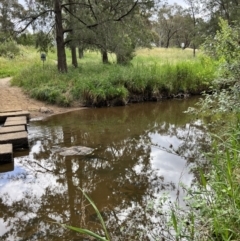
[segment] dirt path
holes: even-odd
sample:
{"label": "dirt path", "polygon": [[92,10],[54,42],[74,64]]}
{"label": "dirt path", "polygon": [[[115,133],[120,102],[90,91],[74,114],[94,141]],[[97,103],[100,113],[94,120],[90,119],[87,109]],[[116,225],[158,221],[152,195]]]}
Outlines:
{"label": "dirt path", "polygon": [[20,109],[24,110],[28,110],[30,113],[31,119],[33,118],[46,117],[53,114],[57,114],[65,112],[80,109],[84,109],[82,108],[63,108],[52,105],[49,105],[44,102],[38,101],[34,99],[31,98],[23,92],[21,88],[13,86],[11,86],[10,82],[11,78],[2,78],[4,79],[0,79],[0,111],[18,110]]}

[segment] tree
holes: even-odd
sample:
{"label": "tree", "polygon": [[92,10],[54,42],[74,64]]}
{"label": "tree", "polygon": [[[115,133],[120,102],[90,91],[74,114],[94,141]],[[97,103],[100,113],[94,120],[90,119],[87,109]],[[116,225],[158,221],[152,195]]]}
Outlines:
{"label": "tree", "polygon": [[[195,58],[196,52],[197,43],[196,42],[197,30],[199,15],[201,11],[201,6],[199,0],[185,0],[189,7],[187,11],[191,17],[192,27],[193,32],[192,33],[192,39],[193,55]],[[198,37],[199,39],[199,36]]]}
{"label": "tree", "polygon": [[207,24],[208,36],[210,33],[213,37],[218,29],[219,30],[220,30],[219,23],[218,25],[219,19],[220,17],[228,22],[228,24],[233,25],[237,25],[239,24],[240,16],[240,0],[233,0],[235,1],[229,0],[203,0],[200,2],[202,2],[204,9],[205,14],[204,15],[207,20]]}
{"label": "tree", "polygon": [[238,18],[239,20],[239,14],[240,8],[239,10],[240,2],[239,0],[233,0],[235,1],[229,0],[210,0],[208,1],[204,0],[203,2],[205,5],[206,9],[209,9],[212,14],[211,13],[212,18],[215,14],[216,18],[221,17],[226,20],[230,25],[234,23]]}
{"label": "tree", "polygon": [[159,30],[161,43],[167,48],[170,46],[170,42],[176,35],[181,29],[182,27],[181,22],[179,22],[179,16],[182,16],[182,12],[183,10],[181,6],[176,4],[172,5],[164,4],[160,9],[158,13],[158,18],[157,27]]}
{"label": "tree", "polygon": [[36,42],[36,34],[32,34],[32,33],[26,31],[26,32],[18,36],[17,37],[16,41],[18,42],[16,43],[26,46],[35,46]]}
{"label": "tree", "polygon": [[[178,19],[178,21],[181,25],[181,30],[176,33],[174,40],[175,40],[174,43],[175,44],[180,48],[182,48],[184,49],[189,47],[191,43],[192,37],[193,27],[191,23],[191,17],[188,13],[184,12],[184,14],[177,17]],[[182,45],[183,44],[185,45]]]}
{"label": "tree", "polygon": [[[63,18],[63,11],[65,15],[72,16],[72,18],[77,20],[84,29],[92,29],[105,23],[110,22],[118,22],[122,21],[125,17],[132,14],[137,6],[152,6],[153,1],[149,0],[134,0],[130,1],[124,0],[117,0],[101,1],[101,2],[92,0],[84,1],[83,0],[76,2],[70,1],[66,2],[62,0],[50,0],[46,1],[40,0],[36,0],[31,2],[35,4],[35,5],[28,4],[33,8],[28,8],[28,16],[23,18],[21,24],[25,23],[25,25],[20,31],[26,30],[31,24],[35,23],[35,26],[48,27],[45,25],[50,25],[44,20],[49,19],[54,23],[55,34],[57,49],[57,54],[58,70],[61,72],[67,72],[67,67],[65,49],[65,34],[73,31],[72,25],[70,28],[65,28],[65,16]],[[74,7],[79,8],[85,8],[90,15],[91,13],[91,17],[86,20],[82,16],[78,16],[73,10]],[[104,16],[104,18],[99,18],[99,16]]]}
{"label": "tree", "polygon": [[[76,41],[74,41],[72,40],[70,43],[71,54],[72,58],[72,65],[76,68],[78,66],[77,57],[76,45]],[[73,15],[70,15],[70,27],[72,30],[70,34],[71,34],[71,38],[73,39],[74,37],[75,32],[74,31],[74,20]],[[76,8],[74,8],[73,1],[74,0],[68,0],[70,5],[69,8],[71,13],[75,14],[76,12]]]}
{"label": "tree", "polygon": [[15,26],[14,25],[14,21],[15,21],[20,17],[20,13],[24,10],[23,9],[22,5],[18,3],[18,0],[0,0],[0,40],[3,41],[9,38],[10,37],[15,37],[14,30]]}
{"label": "tree", "polygon": [[[146,31],[148,28],[148,14],[146,10],[150,8],[152,5],[147,6],[141,5],[136,6],[134,10],[126,16],[119,21],[104,21],[108,15],[108,19],[114,19],[115,13],[107,10],[107,6],[106,2],[102,1],[99,5],[100,10],[93,15],[90,11],[90,9],[85,9],[79,8],[76,14],[79,16],[84,16],[83,19],[88,22],[92,24],[97,20],[102,23],[92,28],[85,28],[81,23],[75,24],[75,39],[83,46],[87,48],[96,49],[100,51],[102,58],[103,63],[108,63],[108,52],[114,52],[118,56],[122,55],[122,58],[117,58],[119,63],[127,62],[131,59],[132,53],[134,50],[135,46],[140,45],[140,42],[146,46],[146,42],[150,39],[148,35],[150,31]],[[122,10],[127,10],[127,5],[123,3]]]}

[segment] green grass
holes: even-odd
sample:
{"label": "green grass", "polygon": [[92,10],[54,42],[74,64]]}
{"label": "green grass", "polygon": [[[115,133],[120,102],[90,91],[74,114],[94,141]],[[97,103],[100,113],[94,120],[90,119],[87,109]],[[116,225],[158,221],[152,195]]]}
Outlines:
{"label": "green grass", "polygon": [[[240,127],[239,121],[235,127],[234,127],[222,137],[215,136],[212,150],[207,156],[209,161],[207,171],[202,171],[205,169],[199,169],[199,185],[197,189],[191,188],[193,189],[188,190],[188,197],[186,197],[189,206],[189,210],[183,214],[179,214],[179,209],[174,211],[175,216],[178,217],[177,225],[180,225],[181,220],[190,220],[189,218],[190,214],[193,218],[187,228],[186,225],[182,225],[181,233],[179,234],[182,238],[187,236],[191,237],[190,240],[202,241],[207,240],[222,241],[239,240],[240,236],[240,171],[239,163],[240,161],[240,145],[239,141]],[[190,233],[189,227],[194,227],[194,232]]]}
{"label": "green grass", "polygon": [[[200,201],[205,201],[204,210],[205,219],[208,220],[210,227],[208,231],[210,236],[214,237],[215,240],[239,240],[240,236],[240,187],[239,178],[240,170],[239,166],[240,156],[240,145],[239,141],[240,127],[239,121],[228,133],[221,137],[217,137],[213,148],[214,155],[210,155],[212,167],[210,172],[207,172],[204,179],[206,184],[202,185],[201,192],[205,194],[205,198],[199,197]],[[204,184],[203,180],[201,183]]]}
{"label": "green grass", "polygon": [[37,61],[38,59],[38,54],[34,48],[26,48],[22,46],[18,46],[20,47],[20,55],[13,57],[15,58],[10,58],[0,57],[0,78],[16,76],[18,74],[22,71],[29,66],[29,64]]}
{"label": "green grass", "polygon": [[40,53],[34,53],[32,49],[26,54],[23,63],[18,62],[20,57],[16,58],[15,63],[15,68],[10,64],[10,60],[6,60],[6,70],[14,76],[13,84],[22,87],[34,98],[63,106],[69,106],[73,103],[80,102],[89,106],[99,106],[124,105],[135,96],[142,96],[142,100],[150,100],[158,98],[167,97],[180,93],[187,93],[198,94],[202,91],[207,89],[213,80],[216,66],[214,62],[207,58],[199,54],[199,57],[193,59],[191,50],[169,49],[162,49],[156,48],[152,49],[140,49],[136,51],[136,56],[128,66],[122,66],[115,64],[115,54],[109,54],[110,64],[102,64],[100,52],[86,51],[83,59],[79,60],[79,67],[76,69],[70,66],[71,58],[69,51],[67,51],[67,57],[69,68],[68,74],[61,74],[57,72],[56,63],[56,53],[48,53],[46,62],[43,64],[40,59]]}
{"label": "green grass", "polygon": [[[155,48],[149,49],[143,48],[145,49],[139,49],[136,51],[136,55],[132,62],[133,62],[133,64],[137,63],[137,64],[141,63],[148,64],[155,64],[155,63],[159,64],[168,62],[172,64],[175,63],[184,61],[188,60],[189,61],[194,61],[198,58],[194,58],[193,55],[192,49],[186,49],[184,50],[176,48],[168,48],[170,49],[162,48]],[[197,55],[198,57],[198,52]]]}

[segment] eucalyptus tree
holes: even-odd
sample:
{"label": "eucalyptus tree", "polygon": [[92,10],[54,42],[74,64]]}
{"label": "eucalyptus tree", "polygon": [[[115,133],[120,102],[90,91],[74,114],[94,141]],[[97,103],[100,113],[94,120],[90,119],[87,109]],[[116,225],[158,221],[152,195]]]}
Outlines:
{"label": "eucalyptus tree", "polygon": [[0,35],[1,41],[5,40],[10,37],[15,37],[14,33],[15,25],[15,21],[19,20],[20,14],[23,10],[23,6],[17,1],[19,0],[0,0]]}
{"label": "eucalyptus tree", "polygon": [[[82,0],[74,0],[70,1],[60,0],[26,0],[28,8],[28,12],[22,19],[19,31],[25,31],[30,25],[35,24],[35,27],[43,29],[49,32],[49,28],[54,29],[57,49],[57,54],[58,70],[61,72],[67,72],[67,68],[65,48],[66,33],[70,33],[73,29],[72,26],[68,27],[66,23],[67,15],[81,23],[80,28],[85,29],[92,29],[102,24],[113,21],[114,22],[119,22],[129,15],[139,6],[146,6],[151,5],[155,2],[151,0],[133,0],[129,1],[125,0],[110,0],[106,1]],[[82,8],[87,11],[92,17],[87,20],[75,13],[75,8]],[[103,18],[99,18],[99,16],[103,16]]]}
{"label": "eucalyptus tree", "polygon": [[[72,64],[75,68],[76,67],[78,66],[77,57],[76,47],[76,43],[75,41],[71,41],[70,44],[71,53],[72,59]],[[70,22],[69,20],[70,28],[72,29],[70,35],[71,33],[71,38],[74,38],[75,31],[74,30],[74,20],[75,20],[72,14],[70,14],[70,19],[69,17]],[[68,0],[69,5],[69,9],[71,13],[76,14],[76,9],[73,4],[75,2],[72,0]]]}
{"label": "eucalyptus tree", "polygon": [[[117,59],[117,63],[122,64],[126,64],[133,58],[135,49],[138,47],[151,47],[151,43],[153,42],[153,33],[150,21],[149,20],[149,14],[145,13],[138,12],[133,15],[129,16],[120,23],[118,24],[121,26],[118,26],[119,30],[116,35],[115,34],[113,40],[114,46],[113,44],[114,49],[112,50],[116,55]],[[119,41],[122,39],[124,41]]]}
{"label": "eucalyptus tree", "polygon": [[187,11],[191,18],[191,19],[190,27],[192,27],[192,38],[191,43],[193,50],[193,56],[197,55],[196,54],[197,42],[197,40],[201,34],[201,33],[198,32],[198,26],[200,22],[200,17],[202,9],[201,10],[202,6],[199,0],[185,0],[185,1],[188,6]]}
{"label": "eucalyptus tree", "polygon": [[[114,21],[116,13],[115,10],[109,10],[109,1],[102,1],[93,9],[87,9],[79,8],[76,13],[79,16],[84,16],[83,19],[90,24],[94,24],[96,21],[102,23],[92,28],[86,28],[81,22],[75,23],[75,34],[73,41],[77,39],[77,41],[87,48],[96,49],[100,51],[102,55],[102,59],[103,63],[108,63],[108,52],[114,52],[117,56],[118,63],[128,62],[130,58],[131,54],[134,50],[135,46],[139,45],[140,42],[145,43],[149,40],[149,30],[148,23],[149,11],[153,6],[153,2],[149,1],[149,3],[140,3],[119,21]],[[116,1],[123,14],[129,7],[129,1]],[[104,21],[107,19],[113,19],[113,21]]]}
{"label": "eucalyptus tree", "polygon": [[229,24],[233,24],[236,21],[240,19],[240,0],[202,0],[206,10],[207,10],[210,12],[210,16],[214,18],[218,18],[220,17],[226,20]]}
{"label": "eucalyptus tree", "polygon": [[215,35],[217,30],[220,30],[219,23],[219,18],[225,19],[231,26],[236,25],[234,26],[239,25],[240,15],[240,0],[201,0],[202,3],[204,8],[204,12],[205,12],[204,16],[207,22],[207,31],[208,35],[212,35],[213,36]]}
{"label": "eucalyptus tree", "polygon": [[163,43],[164,47],[168,48],[170,45],[171,40],[175,37],[178,32],[181,31],[182,27],[181,21],[179,21],[181,16],[183,16],[183,8],[179,5],[175,3],[174,5],[164,4],[162,6],[159,10],[158,13],[158,17],[157,26],[160,31],[160,34],[162,38],[160,41]]}
{"label": "eucalyptus tree", "polygon": [[184,10],[183,15],[176,16],[176,18],[181,26],[181,29],[175,34],[173,44],[180,48],[184,49],[189,47],[191,43],[192,37],[193,28],[191,22],[191,16],[185,12]]}

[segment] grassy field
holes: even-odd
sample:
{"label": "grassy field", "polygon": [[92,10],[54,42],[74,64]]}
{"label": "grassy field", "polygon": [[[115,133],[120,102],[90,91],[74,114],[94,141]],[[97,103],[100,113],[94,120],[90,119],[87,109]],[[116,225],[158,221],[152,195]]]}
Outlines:
{"label": "grassy field", "polygon": [[27,67],[28,67],[30,63],[38,61],[37,60],[38,55],[39,55],[34,48],[26,48],[22,46],[19,46],[21,54],[20,55],[13,58],[0,57],[0,78],[8,77],[12,76],[16,76],[18,74]]}
{"label": "grassy field", "polygon": [[71,56],[69,51],[67,51],[67,58],[69,69],[68,74],[58,74],[56,64],[56,53],[52,52],[48,53],[44,66],[40,58],[40,53],[36,52],[33,48],[26,49],[21,46],[21,55],[13,59],[0,58],[0,65],[1,69],[0,73],[0,77],[13,76],[13,84],[23,87],[32,97],[63,106],[69,106],[76,102],[80,102],[88,106],[101,106],[124,105],[129,102],[149,101],[154,101],[175,96],[179,94],[198,94],[202,91],[208,89],[214,76],[216,66],[214,62],[200,53],[194,58],[191,50],[171,49],[156,48],[150,49],[138,49],[132,62],[126,66],[116,65],[116,58],[114,54],[109,54],[109,58],[110,64],[102,64],[100,52],[86,51],[83,59],[79,59],[79,68],[74,68],[70,65],[71,61]]}

